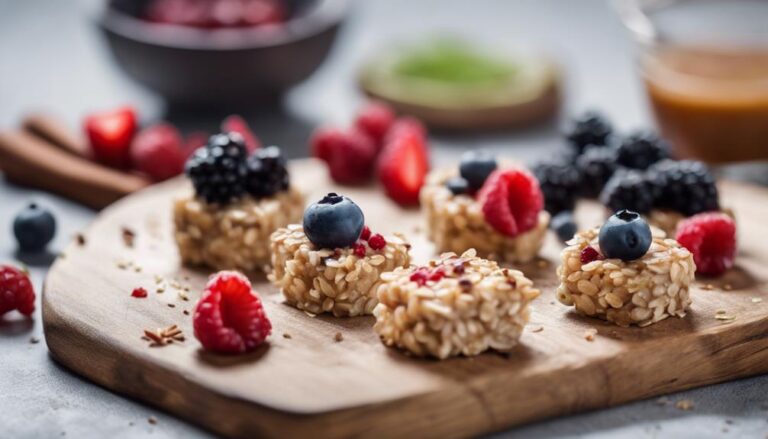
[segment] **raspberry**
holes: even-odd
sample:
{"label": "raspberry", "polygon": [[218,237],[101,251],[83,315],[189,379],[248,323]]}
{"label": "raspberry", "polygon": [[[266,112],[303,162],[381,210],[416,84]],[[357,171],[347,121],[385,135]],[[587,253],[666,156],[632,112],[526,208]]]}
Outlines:
{"label": "raspberry", "polygon": [[368,226],[364,226],[361,233],[360,238],[361,239],[367,241],[371,236],[371,231],[369,227]]}
{"label": "raspberry", "polygon": [[96,113],[87,116],[84,123],[85,131],[89,140],[92,154],[95,160],[106,165],[118,168],[128,168],[130,164],[130,145],[137,127],[136,116],[133,107],[122,107],[115,110]]}
{"label": "raspberry", "polygon": [[196,306],[193,319],[194,335],[201,343],[205,349],[226,354],[238,354],[251,351],[263,343],[271,331],[271,324],[266,315],[259,296],[254,292],[248,279],[240,273],[231,271],[222,271],[212,276],[200,300]]}
{"label": "raspberry", "polygon": [[361,258],[365,257],[366,253],[366,248],[364,244],[360,243],[357,243],[353,244],[353,253],[357,256]]}
{"label": "raspberry", "polygon": [[493,172],[488,178],[479,192],[477,197],[481,204],[485,219],[494,229],[505,235],[514,237],[535,227],[538,222],[539,212],[543,209],[544,199],[537,180],[530,174],[524,171],[515,169],[499,170]]}
{"label": "raspberry", "polygon": [[14,267],[6,265],[0,265],[0,316],[15,309],[20,313],[27,316],[31,315],[35,309],[35,294],[33,286],[28,275],[24,272]]}
{"label": "raspberry", "polygon": [[141,287],[137,287],[132,290],[131,295],[132,297],[139,298],[146,298],[148,294],[147,290],[145,288]]}
{"label": "raspberry", "polygon": [[602,259],[602,257],[598,251],[594,248],[590,246],[583,248],[580,254],[580,260],[582,264],[586,264],[592,262],[596,260]]}
{"label": "raspberry", "polygon": [[333,128],[319,128],[313,135],[310,141],[312,155],[323,160],[328,164],[331,177],[336,182],[342,184],[356,184],[365,183],[370,178],[377,153],[377,149],[373,141],[369,136],[358,129],[352,129],[348,131],[344,131]]}
{"label": "raspberry", "polygon": [[133,141],[131,147],[131,161],[137,170],[144,173],[154,180],[159,181],[165,180],[180,174],[183,170],[185,158],[182,149],[182,137],[176,128],[168,123],[160,123],[149,127],[139,132]]}
{"label": "raspberry", "polygon": [[698,273],[715,276],[720,275],[733,266],[736,252],[736,227],[732,218],[725,214],[718,212],[711,212],[698,214],[682,221],[678,226],[676,237],[678,242],[692,252]]}
{"label": "raspberry", "polygon": [[389,133],[378,162],[378,177],[386,192],[387,196],[402,205],[415,205],[419,203],[419,193],[429,170],[429,152],[426,138],[413,126],[409,128],[401,128],[395,133]]}
{"label": "raspberry", "polygon": [[238,115],[230,115],[221,123],[221,128],[223,132],[236,132],[242,136],[245,142],[246,147],[249,153],[261,147],[261,144],[258,138],[254,134],[244,119]]}
{"label": "raspberry", "polygon": [[380,148],[385,136],[395,121],[395,115],[392,109],[387,105],[381,102],[371,102],[361,109],[355,120],[355,126],[370,136]]}
{"label": "raspberry", "polygon": [[376,234],[372,235],[368,240],[368,245],[374,250],[378,250],[383,249],[386,245],[386,241],[384,237],[380,234]]}

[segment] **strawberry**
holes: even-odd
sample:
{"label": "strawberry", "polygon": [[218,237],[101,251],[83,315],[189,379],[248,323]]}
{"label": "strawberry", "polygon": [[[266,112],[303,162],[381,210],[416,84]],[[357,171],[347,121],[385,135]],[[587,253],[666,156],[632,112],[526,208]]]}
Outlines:
{"label": "strawberry", "polygon": [[125,169],[130,166],[130,147],[137,125],[135,110],[131,107],[125,106],[114,110],[95,113],[88,115],[84,122],[84,129],[89,140],[93,158],[97,161],[109,166]]}
{"label": "strawberry", "polygon": [[425,137],[411,127],[394,133],[390,132],[387,136],[387,140],[380,156],[378,164],[378,176],[388,196],[399,204],[406,205],[416,205],[419,201],[419,193],[429,170],[429,162],[428,151]]}
{"label": "strawberry", "polygon": [[240,115],[231,115],[222,122],[221,127],[222,131],[227,132],[238,132],[244,139],[249,153],[254,151],[256,149],[260,148],[261,144],[260,140],[255,135],[249,127],[246,121]]}
{"label": "strawberry", "polygon": [[156,182],[168,179],[182,173],[185,158],[182,148],[182,138],[180,133],[173,125],[163,122],[141,130],[136,136],[131,147],[131,157],[134,167],[139,171],[147,175]]}
{"label": "strawberry", "polygon": [[354,123],[356,127],[369,135],[374,141],[379,149],[381,148],[385,136],[395,121],[395,115],[392,109],[387,105],[381,102],[374,101],[369,103],[361,109],[356,118]]}
{"label": "strawberry", "polygon": [[495,171],[489,176],[477,195],[477,199],[481,203],[484,216],[487,222],[500,233],[508,236],[513,237],[532,229],[538,222],[539,213],[543,207],[543,196],[537,180],[532,175],[525,171],[516,169],[500,169]]}

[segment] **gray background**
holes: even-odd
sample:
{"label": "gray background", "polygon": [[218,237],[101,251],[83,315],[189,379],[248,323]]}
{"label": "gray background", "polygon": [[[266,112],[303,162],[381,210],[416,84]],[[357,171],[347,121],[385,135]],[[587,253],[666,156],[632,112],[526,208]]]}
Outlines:
{"label": "gray background", "polygon": [[[647,106],[634,68],[631,44],[606,2],[592,0],[456,1],[370,0],[361,3],[346,26],[331,57],[313,77],[286,96],[282,106],[252,111],[248,116],[262,140],[281,145],[293,156],[305,155],[308,131],[318,122],[346,122],[362,100],[352,84],[357,64],[386,42],[431,33],[454,32],[505,47],[536,45],[560,58],[568,74],[566,114],[596,107],[610,114],[621,131],[649,124]],[[202,114],[190,114],[165,108],[160,100],[129,82],[112,65],[91,20],[99,2],[52,0],[0,0],[0,129],[14,126],[24,112],[38,108],[53,111],[75,126],[86,111],[128,103],[136,104],[143,120],[169,119],[187,129],[204,128],[212,131],[227,109],[211,109]],[[200,438],[209,434],[159,411],[104,390],[64,370],[49,358],[44,342],[30,343],[32,337],[43,339],[39,311],[31,323],[10,318],[0,319],[0,437],[113,437]],[[686,398],[695,401],[695,410],[684,411],[649,400],[597,412],[551,420],[500,433],[504,437],[765,437],[768,429],[768,377],[758,377],[671,395],[670,402]],[[0,180],[0,263],[18,261],[9,225],[15,212],[33,197],[51,206],[59,219],[59,231],[52,248],[54,252],[88,224],[95,212],[55,197],[11,186]],[[435,137],[437,161],[454,160],[464,148],[480,146],[492,148],[528,161],[556,152],[559,145],[555,123],[522,132],[468,137]],[[46,268],[47,258],[23,259],[31,265],[36,287],[40,289]],[[150,414],[160,419],[157,425],[147,424]],[[744,178],[744,168],[735,172]]]}

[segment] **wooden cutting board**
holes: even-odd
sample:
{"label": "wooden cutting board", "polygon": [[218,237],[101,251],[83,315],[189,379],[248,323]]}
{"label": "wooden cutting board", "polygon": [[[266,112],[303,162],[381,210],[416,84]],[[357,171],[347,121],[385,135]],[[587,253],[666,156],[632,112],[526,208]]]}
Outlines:
{"label": "wooden cutting board", "polygon": [[[722,186],[722,200],[735,210],[739,226],[740,250],[736,268],[721,278],[708,281],[715,289],[702,289],[700,283],[692,290],[693,307],[686,319],[670,319],[646,328],[621,328],[578,315],[554,300],[555,272],[560,246],[550,235],[541,259],[522,268],[543,291],[519,346],[510,356],[489,353],[473,358],[457,358],[446,361],[415,359],[382,345],[372,330],[372,317],[339,319],[325,316],[311,317],[282,303],[281,295],[263,279],[254,279],[274,328],[268,343],[254,353],[234,358],[205,353],[192,335],[190,313],[209,273],[181,268],[172,235],[171,199],[190,190],[185,180],[174,180],[139,192],[105,209],[85,234],[85,245],[71,244],[51,269],[43,291],[43,317],[47,344],[55,360],[107,388],[141,400],[221,434],[236,437],[359,437],[458,437],[489,432],[540,419],[599,408],[768,371],[768,238],[768,190],[725,182]],[[399,209],[374,188],[338,188],[326,179],[324,167],[308,160],[292,162],[292,175],[314,200],[331,189],[347,194],[361,205],[373,230],[387,232],[401,231],[411,237],[417,262],[424,261],[433,251],[424,238],[419,211]],[[185,342],[154,348],[141,338],[143,330],[165,327],[177,323],[187,337]],[[582,227],[598,225],[603,211],[599,206],[582,203],[577,215]],[[165,284],[163,293],[156,292],[156,277],[190,287],[190,301],[181,300],[176,287]],[[149,298],[136,300],[129,294],[135,286],[147,287]],[[133,247],[128,246],[121,230],[126,226],[136,233]],[[594,341],[588,341],[583,334],[590,328],[598,329]],[[714,318],[719,309],[735,319],[725,321]],[[344,340],[333,340],[338,332]]]}

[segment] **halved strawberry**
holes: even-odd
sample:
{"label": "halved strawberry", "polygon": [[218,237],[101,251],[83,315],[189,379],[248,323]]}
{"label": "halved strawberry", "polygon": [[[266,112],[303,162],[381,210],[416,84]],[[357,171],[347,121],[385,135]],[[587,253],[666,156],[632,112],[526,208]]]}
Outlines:
{"label": "halved strawberry", "polygon": [[222,122],[221,127],[222,131],[227,132],[236,132],[243,136],[249,153],[254,151],[256,149],[260,148],[261,144],[260,140],[255,135],[246,122],[240,115],[230,115]]}
{"label": "halved strawberry", "polygon": [[399,204],[408,205],[414,205],[419,203],[419,192],[424,183],[427,174],[429,170],[429,160],[428,149],[425,138],[417,132],[410,130],[403,130],[393,135],[388,135],[388,140],[383,149],[378,162],[378,176],[388,196]]}
{"label": "halved strawberry", "polygon": [[486,221],[496,230],[502,234],[513,237],[532,229],[537,225],[539,213],[543,207],[543,196],[537,180],[528,172],[517,169],[500,169],[495,171],[489,176],[477,195],[477,199],[482,205],[482,210]]}
{"label": "halved strawberry", "polygon": [[130,145],[137,128],[136,113],[132,107],[126,106],[114,110],[94,113],[87,116],[84,122],[84,129],[89,140],[93,158],[97,161],[106,165],[118,168],[128,168],[130,164]]}

